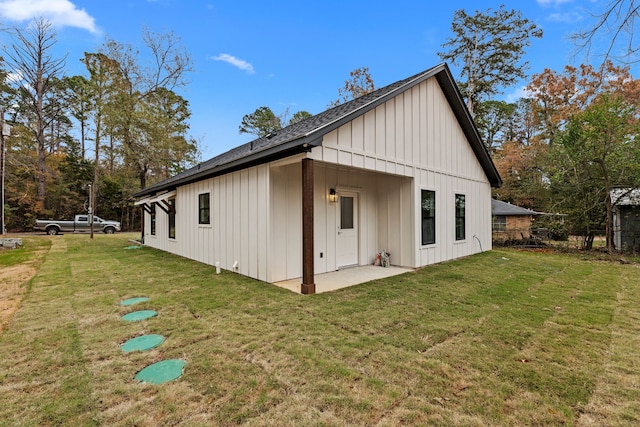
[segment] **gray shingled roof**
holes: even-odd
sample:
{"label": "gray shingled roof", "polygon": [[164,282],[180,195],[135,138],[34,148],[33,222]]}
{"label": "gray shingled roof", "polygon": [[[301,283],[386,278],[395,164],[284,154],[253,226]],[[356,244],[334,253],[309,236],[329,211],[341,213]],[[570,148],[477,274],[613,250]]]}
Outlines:
{"label": "gray shingled roof", "polygon": [[140,198],[164,191],[170,191],[180,186],[259,164],[301,153],[321,144],[323,136],[358,116],[362,115],[395,96],[431,77],[436,77],[440,85],[487,176],[492,186],[499,187],[502,182],[489,154],[481,140],[447,65],[442,64],[325,111],[282,129],[267,137],[259,138],[235,148],[172,177],[137,192],[134,197]]}
{"label": "gray shingled roof", "polygon": [[518,206],[509,203],[503,202],[492,198],[492,215],[497,216],[516,216],[539,215],[543,215],[541,213]]}

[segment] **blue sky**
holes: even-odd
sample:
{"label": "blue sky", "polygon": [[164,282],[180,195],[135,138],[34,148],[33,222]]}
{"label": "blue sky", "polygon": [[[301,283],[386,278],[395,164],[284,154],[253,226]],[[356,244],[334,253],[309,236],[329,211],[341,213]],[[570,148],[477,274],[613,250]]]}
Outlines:
{"label": "blue sky", "polygon": [[[195,71],[189,75],[190,84],[179,93],[190,102],[192,113],[190,134],[200,141],[203,161],[247,141],[252,137],[237,133],[242,117],[262,106],[269,106],[277,115],[289,108],[290,114],[302,110],[315,114],[325,110],[330,102],[338,98],[338,90],[349,77],[349,71],[367,66],[377,88],[381,87],[424,70],[441,62],[436,54],[450,34],[450,25],[455,9],[466,9],[470,15],[476,10],[497,9],[502,3],[509,9],[516,8],[545,31],[543,39],[534,39],[526,58],[530,64],[529,73],[537,73],[546,68],[560,70],[567,64],[576,65],[586,61],[583,54],[575,55],[575,47],[568,38],[570,34],[593,23],[590,13],[600,11],[610,0],[431,1],[423,0],[385,2],[325,0],[321,2],[213,0],[0,0],[0,22],[6,26],[24,26],[33,16],[43,16],[52,22],[57,32],[59,53],[67,53],[68,75],[87,74],[79,60],[85,51],[95,52],[106,37],[135,46],[139,45],[144,26],[155,32],[175,32],[193,58]],[[516,99],[524,83],[505,90],[504,99]]]}

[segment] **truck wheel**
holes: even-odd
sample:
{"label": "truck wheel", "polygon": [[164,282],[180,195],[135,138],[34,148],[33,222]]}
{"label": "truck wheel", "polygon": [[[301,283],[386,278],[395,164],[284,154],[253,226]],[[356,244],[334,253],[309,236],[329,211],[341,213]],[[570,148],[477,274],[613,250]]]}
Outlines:
{"label": "truck wheel", "polygon": [[115,229],[112,227],[108,227],[104,229],[104,233],[109,234],[113,234],[115,233]]}
{"label": "truck wheel", "polygon": [[45,230],[48,235],[56,235],[58,234],[58,230],[57,227],[49,227]]}

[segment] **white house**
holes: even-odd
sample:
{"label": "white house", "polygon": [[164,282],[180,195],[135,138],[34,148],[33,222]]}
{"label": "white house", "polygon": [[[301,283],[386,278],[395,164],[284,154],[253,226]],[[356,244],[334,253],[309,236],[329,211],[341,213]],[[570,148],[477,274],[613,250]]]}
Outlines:
{"label": "white house", "polygon": [[415,268],[492,249],[491,187],[501,185],[501,179],[482,141],[446,64],[442,64],[229,151],[171,178],[139,191],[136,203],[144,208],[143,244],[153,247],[269,282],[301,278],[301,293],[315,293],[314,275],[352,266],[372,264],[382,249],[390,252],[392,265]]}

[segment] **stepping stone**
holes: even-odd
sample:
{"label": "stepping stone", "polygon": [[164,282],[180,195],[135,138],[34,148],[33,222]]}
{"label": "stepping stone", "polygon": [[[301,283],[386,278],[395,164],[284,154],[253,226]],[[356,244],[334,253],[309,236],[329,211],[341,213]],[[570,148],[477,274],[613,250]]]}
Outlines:
{"label": "stepping stone", "polygon": [[151,384],[160,384],[177,379],[182,375],[184,367],[186,363],[184,360],[174,359],[157,362],[148,366],[143,369],[136,374],[135,379],[141,382]]}
{"label": "stepping stone", "polygon": [[149,300],[151,298],[145,297],[135,297],[137,298],[132,298],[124,300],[119,303],[120,306],[128,306],[136,304],[141,302],[145,302]]}
{"label": "stepping stone", "polygon": [[161,335],[155,334],[149,334],[147,335],[139,336],[135,338],[130,339],[121,345],[121,350],[127,353],[135,351],[144,351],[149,350],[158,346],[163,342],[165,338]]}
{"label": "stepping stone", "polygon": [[122,316],[122,319],[126,321],[138,321],[147,319],[152,317],[157,316],[157,312],[153,310],[138,310],[140,311],[135,311]]}

